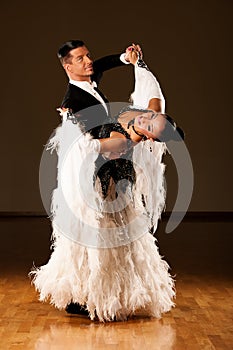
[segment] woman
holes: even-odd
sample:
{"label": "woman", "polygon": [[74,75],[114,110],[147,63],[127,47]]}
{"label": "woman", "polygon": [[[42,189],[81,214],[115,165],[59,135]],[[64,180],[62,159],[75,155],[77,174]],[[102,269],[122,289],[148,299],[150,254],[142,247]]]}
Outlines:
{"label": "woman", "polygon": [[[174,306],[173,299],[175,295],[174,282],[168,271],[170,267],[159,255],[151,229],[155,230],[165,203],[165,192],[163,184],[164,174],[164,165],[161,160],[166,148],[164,142],[154,142],[150,139],[157,139],[163,135],[167,121],[164,113],[164,100],[158,82],[142,61],[138,57],[134,50],[129,55],[131,63],[135,64],[135,90],[133,96],[134,105],[139,105],[140,107],[122,111],[114,122],[103,126],[101,140],[94,139],[87,133],[83,133],[75,117],[66,112],[62,112],[63,123],[50,143],[51,148],[58,147],[58,185],[52,197],[53,252],[47,264],[31,272],[34,276],[33,282],[40,293],[40,301],[48,299],[60,310],[76,304],[83,306],[88,312],[92,320],[97,318],[101,321],[124,320],[133,315],[142,312],[147,316],[159,317]],[[96,173],[96,161],[100,152],[106,162],[97,168],[97,177],[95,177],[95,190],[93,190],[93,177]],[[150,140],[144,142],[138,142],[146,138]],[[123,186],[119,186],[118,182],[124,182]],[[150,111],[142,109],[149,107]]]}

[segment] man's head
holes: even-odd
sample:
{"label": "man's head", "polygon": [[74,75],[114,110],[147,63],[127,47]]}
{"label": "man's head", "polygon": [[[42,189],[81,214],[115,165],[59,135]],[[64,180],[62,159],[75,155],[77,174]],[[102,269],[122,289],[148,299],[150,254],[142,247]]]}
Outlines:
{"label": "man's head", "polygon": [[90,77],[93,73],[93,62],[90,56],[90,53],[86,47],[83,41],[79,40],[71,40],[66,42],[62,45],[58,51],[58,56],[69,78],[73,80],[82,81],[89,81]]}

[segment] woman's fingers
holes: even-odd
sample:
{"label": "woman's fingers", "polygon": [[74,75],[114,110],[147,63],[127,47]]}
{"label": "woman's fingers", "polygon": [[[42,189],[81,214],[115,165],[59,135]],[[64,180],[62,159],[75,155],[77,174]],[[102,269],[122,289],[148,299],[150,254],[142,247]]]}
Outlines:
{"label": "woman's fingers", "polygon": [[143,56],[142,51],[142,50],[139,44],[136,44],[132,43],[133,49],[138,52],[141,58],[142,58],[142,54]]}
{"label": "woman's fingers", "polygon": [[127,58],[130,63],[135,64],[137,62],[138,58],[138,53],[134,50],[130,51],[129,52],[127,55]]}
{"label": "woman's fingers", "polygon": [[56,109],[59,113],[62,117],[66,111],[67,112],[69,109],[68,108],[60,107]]}

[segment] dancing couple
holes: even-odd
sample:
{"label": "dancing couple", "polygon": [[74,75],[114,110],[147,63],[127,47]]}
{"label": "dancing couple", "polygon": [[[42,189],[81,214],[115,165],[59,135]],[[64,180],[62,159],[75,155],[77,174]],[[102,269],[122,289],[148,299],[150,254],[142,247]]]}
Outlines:
{"label": "dancing couple", "polygon": [[[160,256],[154,235],[165,204],[164,173],[163,155],[166,150],[166,142],[170,140],[183,140],[184,134],[172,118],[165,114],[165,101],[159,83],[142,59],[141,46],[131,44],[122,55],[110,55],[93,62],[89,50],[81,40],[73,40],[65,43],[59,50],[58,55],[69,78],[68,88],[59,111],[62,117],[62,123],[56,130],[55,134],[47,147],[58,152],[58,164],[57,187],[53,192],[51,205],[53,251],[47,264],[31,271],[35,287],[39,292],[41,301],[49,300],[51,304],[72,314],[86,314],[93,320],[106,321],[125,320],[134,315],[141,314],[158,318],[173,307],[175,294],[174,281],[170,274],[167,262]],[[119,111],[116,116],[112,116],[107,99],[97,87],[104,71],[125,64],[134,64],[135,82],[134,91],[131,96],[132,104]]]}

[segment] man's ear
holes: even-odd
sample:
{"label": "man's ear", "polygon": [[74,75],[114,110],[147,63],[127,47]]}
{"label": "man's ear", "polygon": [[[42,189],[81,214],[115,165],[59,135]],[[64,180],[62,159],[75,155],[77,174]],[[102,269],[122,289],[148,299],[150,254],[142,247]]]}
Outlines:
{"label": "man's ear", "polygon": [[72,72],[71,67],[72,66],[68,63],[64,63],[66,64],[63,64],[63,67],[67,73],[70,72]]}

